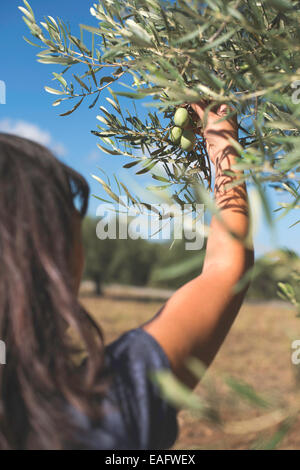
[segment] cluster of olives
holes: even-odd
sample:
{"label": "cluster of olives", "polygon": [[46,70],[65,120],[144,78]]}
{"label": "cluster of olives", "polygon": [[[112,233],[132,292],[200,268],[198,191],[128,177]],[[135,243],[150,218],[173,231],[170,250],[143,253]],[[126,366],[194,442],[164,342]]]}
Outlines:
{"label": "cluster of olives", "polygon": [[174,144],[179,144],[183,150],[187,151],[191,151],[195,148],[196,139],[195,135],[193,131],[187,128],[191,123],[190,117],[188,111],[184,108],[178,108],[175,113],[174,118],[174,122],[175,126],[171,129],[171,139]]}

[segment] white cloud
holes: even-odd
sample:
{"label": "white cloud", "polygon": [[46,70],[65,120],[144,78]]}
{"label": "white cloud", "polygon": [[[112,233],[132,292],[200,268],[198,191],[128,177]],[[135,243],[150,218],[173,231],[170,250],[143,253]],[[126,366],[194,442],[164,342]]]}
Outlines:
{"label": "white cloud", "polygon": [[91,162],[95,162],[99,160],[101,157],[101,152],[99,150],[95,149],[93,150],[89,153],[87,157],[87,161]]}
{"label": "white cloud", "polygon": [[34,141],[50,149],[58,156],[63,157],[67,154],[67,150],[63,144],[54,140],[50,132],[42,129],[38,126],[32,123],[25,121],[19,120],[4,119],[0,121],[0,131],[26,138]]}

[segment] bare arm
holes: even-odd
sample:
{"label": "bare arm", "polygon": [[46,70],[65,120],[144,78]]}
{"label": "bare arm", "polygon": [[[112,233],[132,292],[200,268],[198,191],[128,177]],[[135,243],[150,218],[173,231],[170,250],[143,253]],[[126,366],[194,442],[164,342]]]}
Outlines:
{"label": "bare arm", "polygon": [[[185,368],[185,360],[192,356],[201,360],[206,366],[210,365],[227,334],[239,310],[245,295],[246,289],[238,294],[234,292],[234,287],[253,263],[253,252],[251,248],[246,248],[244,243],[239,240],[247,236],[249,229],[247,192],[244,183],[228,190],[225,186],[241,175],[231,169],[236,157],[235,151],[229,142],[228,136],[237,140],[237,131],[236,122],[226,120],[220,123],[215,122],[228,111],[223,106],[216,112],[209,112],[206,128],[204,134],[209,155],[216,168],[215,189],[215,198],[220,211],[222,221],[212,217],[203,270],[201,274],[178,290],[170,299],[165,306],[161,314],[143,328],[156,339],[165,351],[177,376],[187,384],[191,386],[196,385]],[[198,114],[203,119],[205,103],[200,103],[192,106]],[[241,238],[233,237],[228,233],[228,229]],[[223,172],[230,169],[233,173],[229,176]]]}

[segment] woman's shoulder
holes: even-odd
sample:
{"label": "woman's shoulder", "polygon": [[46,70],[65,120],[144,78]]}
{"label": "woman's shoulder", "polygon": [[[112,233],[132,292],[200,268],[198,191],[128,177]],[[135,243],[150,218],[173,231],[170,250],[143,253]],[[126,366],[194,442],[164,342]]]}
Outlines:
{"label": "woman's shoulder", "polygon": [[160,390],[155,380],[155,373],[170,370],[169,360],[161,347],[153,337],[141,328],[130,331],[121,336],[118,340],[110,344],[107,348],[107,355],[112,376],[112,384],[111,392],[117,399],[121,415],[135,442],[139,442],[139,448],[157,449],[168,448],[175,442],[177,431],[176,410],[163,398]]}
{"label": "woman's shoulder", "polygon": [[104,449],[165,449],[170,447],[174,444],[177,434],[177,422],[176,411],[163,397],[153,377],[157,371],[170,370],[170,365],[168,359],[163,350],[153,337],[141,328],[138,328],[125,333],[105,348],[106,365],[106,376],[108,380],[108,386],[106,395],[101,404],[102,410],[102,418],[99,423],[90,427],[88,420],[83,420],[86,431],[84,439],[85,447]]}
{"label": "woman's shoulder", "polygon": [[155,338],[142,328],[138,328],[129,331],[122,335],[115,341],[109,344],[106,348],[106,354],[113,365],[117,361],[127,361],[132,360],[132,365],[136,365],[138,363],[143,363],[144,366],[162,369],[163,368],[170,369],[170,363],[165,353]]}

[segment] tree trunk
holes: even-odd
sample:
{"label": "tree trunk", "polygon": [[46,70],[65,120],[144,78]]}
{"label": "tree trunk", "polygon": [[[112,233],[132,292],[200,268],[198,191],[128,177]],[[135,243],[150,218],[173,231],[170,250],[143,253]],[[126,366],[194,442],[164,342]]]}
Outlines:
{"label": "tree trunk", "polygon": [[95,290],[96,296],[102,296],[103,294],[103,292],[101,284],[101,278],[97,278],[96,280],[95,278]]}

